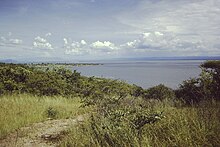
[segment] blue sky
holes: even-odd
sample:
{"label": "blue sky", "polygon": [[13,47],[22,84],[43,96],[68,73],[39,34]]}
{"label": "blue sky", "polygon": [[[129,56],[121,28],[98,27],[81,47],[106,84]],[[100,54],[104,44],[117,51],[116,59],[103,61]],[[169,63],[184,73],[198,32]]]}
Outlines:
{"label": "blue sky", "polygon": [[139,57],[155,57],[178,56],[220,56],[220,0],[37,0],[0,0],[0,59],[28,60],[35,59],[51,59],[76,60],[107,59],[116,58]]}

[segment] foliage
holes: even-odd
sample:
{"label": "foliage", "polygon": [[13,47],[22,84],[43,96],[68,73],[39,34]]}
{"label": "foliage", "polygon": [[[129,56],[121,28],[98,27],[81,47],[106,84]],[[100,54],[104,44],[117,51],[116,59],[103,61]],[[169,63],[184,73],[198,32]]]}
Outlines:
{"label": "foliage", "polygon": [[144,89],[142,87],[134,85],[134,87],[132,91],[131,92],[131,96],[137,97],[145,95],[144,94]]}
{"label": "foliage", "polygon": [[[116,87],[119,85],[117,84],[113,86],[103,85],[99,88],[95,88],[94,85],[90,85],[91,90],[87,90],[88,93],[85,93],[83,100],[85,106],[96,105],[96,111],[88,120],[85,124],[80,125],[77,129],[73,129],[73,138],[65,140],[64,145],[73,146],[200,146],[204,145],[211,146],[218,146],[220,143],[218,131],[220,123],[218,116],[220,112],[218,102],[210,103],[210,99],[206,98],[213,98],[211,89],[213,85],[213,74],[203,70],[203,71],[198,79],[191,79],[183,82],[179,89],[174,92],[173,90],[161,84],[157,86],[145,90],[140,87],[136,86],[126,89],[126,85],[120,85],[117,92],[111,87]],[[196,103],[198,106],[184,107],[177,108],[173,105],[176,96],[187,104]]]}
{"label": "foliage", "polygon": [[[69,136],[62,142],[62,146],[89,146],[93,147],[100,146],[117,146],[121,147],[128,146],[132,147],[135,146],[187,146],[191,147],[198,146],[220,146],[220,133],[219,135],[220,127],[219,128],[220,122],[219,116],[220,112],[220,103],[216,101],[200,103],[198,106],[177,108],[167,104],[167,101],[158,101],[154,106],[152,110],[147,107],[152,105],[150,100],[145,100],[144,103],[142,101],[133,103],[133,105],[129,108],[120,106],[112,115],[105,117],[102,115],[92,115],[90,119],[84,123],[72,128]],[[152,120],[149,118],[155,118],[158,114],[161,118],[155,122],[147,123],[140,129],[138,129],[139,124],[144,120]],[[136,109],[132,114],[129,114],[127,110]],[[145,104],[144,109],[140,108],[139,104]],[[163,109],[163,114],[157,113],[152,112],[161,112],[161,109]],[[137,128],[132,125],[133,123],[136,124]]]}
{"label": "foliage", "polygon": [[185,81],[180,85],[179,89],[176,90],[176,94],[177,98],[182,99],[184,103],[188,104],[192,104],[197,103],[201,101],[203,94],[202,96],[202,92],[199,84],[199,80],[197,79],[190,79]]}
{"label": "foliage", "polygon": [[219,100],[220,100],[220,61],[208,61],[204,63],[201,66],[201,67],[204,71],[205,72],[209,75],[210,75],[209,81],[212,81],[209,84],[211,94],[212,92],[213,97]]}
{"label": "foliage", "polygon": [[187,104],[196,104],[203,100],[209,99],[213,99],[220,100],[220,61],[205,61],[201,66],[202,71],[199,77],[184,81],[180,86],[175,92],[177,97]]}
{"label": "foliage", "polygon": [[160,100],[169,99],[173,99],[175,98],[175,94],[173,90],[172,89],[167,87],[162,84],[160,84],[160,85],[152,87],[152,88],[147,89],[145,93],[144,94],[144,99],[156,99]]}
{"label": "foliage", "polygon": [[29,93],[40,96],[57,96],[55,95],[70,96],[93,97],[100,94],[109,95],[119,95],[123,96],[130,91],[132,86],[123,82],[92,77],[88,78],[83,76],[79,73],[75,71],[71,71],[64,68],[57,68],[53,67],[52,69],[44,69],[32,68],[26,65],[14,64],[6,64],[0,63],[0,94],[15,93]]}

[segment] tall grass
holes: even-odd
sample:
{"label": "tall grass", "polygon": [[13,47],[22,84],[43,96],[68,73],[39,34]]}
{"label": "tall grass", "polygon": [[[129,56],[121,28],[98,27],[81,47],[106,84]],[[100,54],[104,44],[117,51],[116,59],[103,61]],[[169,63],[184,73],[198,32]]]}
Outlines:
{"label": "tall grass", "polygon": [[72,128],[70,135],[62,142],[62,146],[89,146],[93,147],[102,146],[123,146],[127,147],[132,146],[132,147],[145,146],[159,146],[157,147],[166,146],[191,147],[197,147],[201,146],[214,147],[220,146],[220,102],[205,102],[200,104],[196,106],[184,107],[175,107],[171,105],[167,102],[160,102],[156,104],[153,102],[154,108],[148,108],[150,109],[159,110],[159,111],[163,110],[164,118],[156,122],[151,124],[147,124],[140,130],[136,131],[129,126],[125,120],[122,125],[118,127],[111,124],[115,124],[110,122],[103,117],[97,117],[98,119],[93,117],[84,124],[80,125],[76,127]]}
{"label": "tall grass", "polygon": [[32,123],[37,122],[43,121],[48,119],[48,117],[57,118],[55,119],[72,117],[74,116],[85,113],[84,110],[86,109],[79,108],[81,104],[79,98],[69,98],[69,99],[62,97],[59,96],[55,97],[40,97],[29,95],[21,94],[23,95],[5,95],[0,97],[0,138],[4,137],[6,135],[10,132],[23,126],[25,126]]}

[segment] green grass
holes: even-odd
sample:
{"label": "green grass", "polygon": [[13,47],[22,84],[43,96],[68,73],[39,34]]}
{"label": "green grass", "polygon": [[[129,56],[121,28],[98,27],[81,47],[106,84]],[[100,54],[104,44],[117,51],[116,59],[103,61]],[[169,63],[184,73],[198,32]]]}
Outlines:
{"label": "green grass", "polygon": [[[71,133],[67,137],[62,143],[62,146],[89,146],[93,147],[102,146],[123,146],[127,147],[132,146],[147,146],[156,146],[160,147],[164,146],[193,147],[207,146],[208,147],[215,147],[220,146],[220,102],[213,102],[203,103],[198,106],[182,107],[175,107],[167,103],[169,102],[158,102],[158,104],[154,104],[154,110],[159,111],[163,110],[164,118],[157,122],[152,124],[146,124],[139,135],[126,124],[128,122],[124,122],[124,126],[118,127],[112,126],[111,122],[106,122],[105,118],[101,119],[97,119],[93,122],[89,120],[85,124],[72,128]],[[103,124],[108,127],[103,130]],[[97,125],[93,124],[96,123]]]}
{"label": "green grass", "polygon": [[23,95],[5,95],[0,97],[0,138],[2,138],[9,133],[21,127],[26,126],[32,123],[37,122],[44,121],[48,119],[48,117],[51,117],[56,119],[73,117],[77,115],[85,113],[85,109],[81,108],[79,108],[81,104],[79,98],[70,98],[68,99],[60,96],[54,97],[40,97],[29,95],[21,94]]}

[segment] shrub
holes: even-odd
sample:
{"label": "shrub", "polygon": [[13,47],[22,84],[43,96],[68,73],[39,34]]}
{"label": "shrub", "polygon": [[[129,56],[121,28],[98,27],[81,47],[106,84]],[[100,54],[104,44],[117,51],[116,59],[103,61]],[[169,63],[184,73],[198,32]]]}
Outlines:
{"label": "shrub", "polygon": [[177,98],[182,100],[187,104],[198,104],[200,101],[205,100],[211,100],[213,99],[220,100],[220,61],[205,61],[201,66],[202,71],[199,77],[197,78],[192,79],[184,81],[176,91],[175,91]]}
{"label": "shrub", "polygon": [[134,85],[134,88],[132,90],[131,95],[135,97],[143,96],[144,92],[144,89],[142,87]]}
{"label": "shrub", "polygon": [[172,89],[167,87],[162,84],[159,85],[148,89],[147,89],[144,94],[144,99],[156,99],[160,100],[169,99],[173,99],[175,98],[175,94],[173,90]]}
{"label": "shrub", "polygon": [[179,89],[178,89],[175,91],[176,95],[176,97],[184,103],[187,104],[195,104],[199,102],[203,99],[202,90],[201,92],[200,84],[198,79],[190,79],[185,81],[181,84],[180,85]]}
{"label": "shrub", "polygon": [[45,112],[47,117],[47,118],[51,118],[54,119],[58,117],[58,113],[59,113],[55,108],[50,106],[50,108],[49,106]]}

